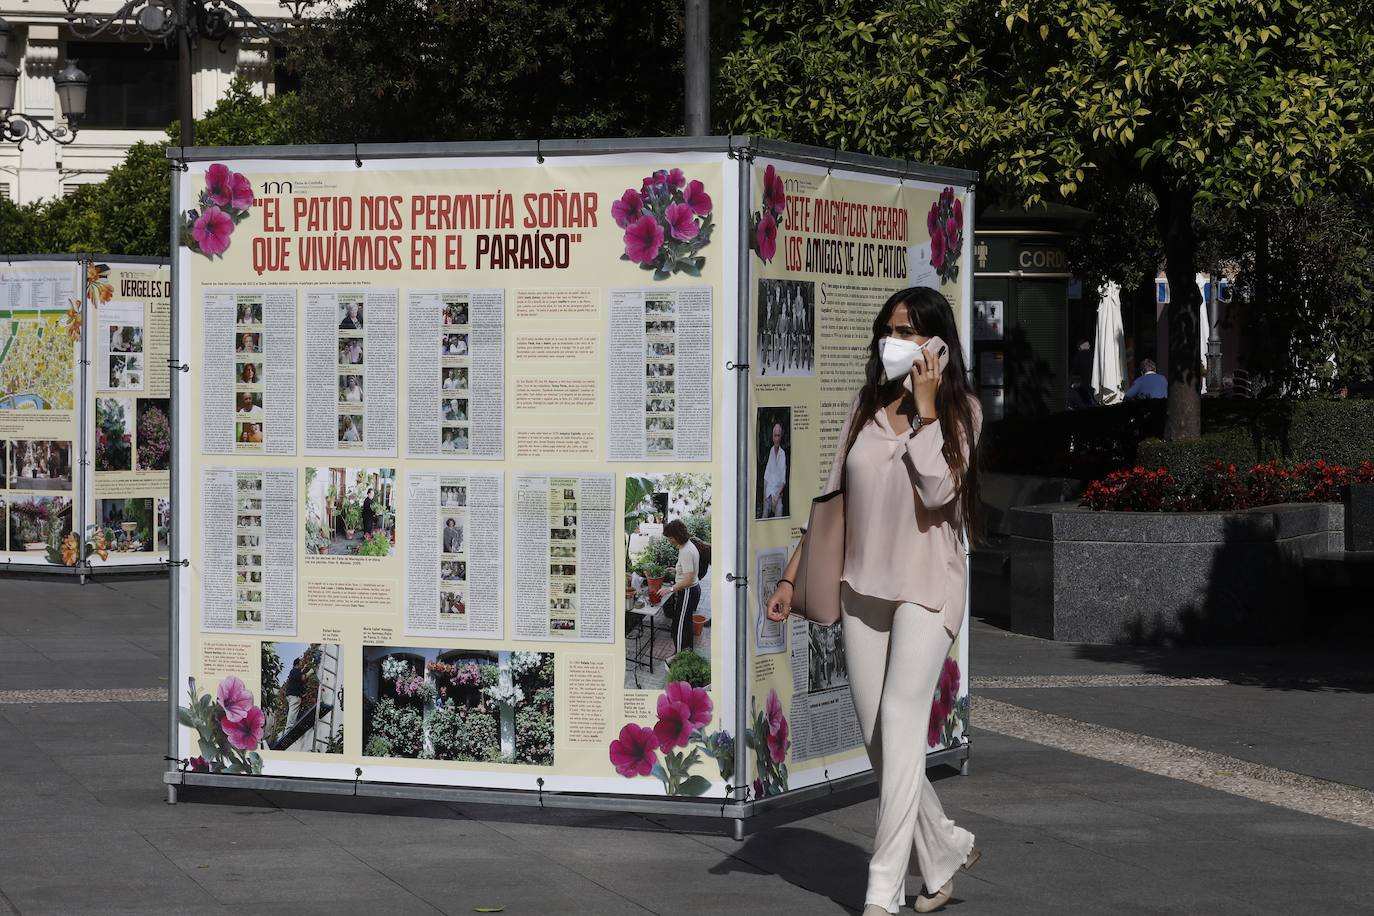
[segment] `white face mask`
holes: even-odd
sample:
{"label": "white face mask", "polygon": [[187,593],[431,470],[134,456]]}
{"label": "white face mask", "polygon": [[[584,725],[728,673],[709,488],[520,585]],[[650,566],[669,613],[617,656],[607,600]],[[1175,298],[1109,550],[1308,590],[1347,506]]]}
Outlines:
{"label": "white face mask", "polygon": [[879,340],[879,354],[884,366],[887,380],[892,381],[907,376],[922,348],[915,342],[892,337],[885,337]]}

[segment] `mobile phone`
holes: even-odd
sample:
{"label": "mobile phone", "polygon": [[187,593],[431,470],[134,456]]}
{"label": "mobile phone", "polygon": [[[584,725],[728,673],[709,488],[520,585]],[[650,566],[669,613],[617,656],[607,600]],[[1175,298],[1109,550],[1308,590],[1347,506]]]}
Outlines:
{"label": "mobile phone", "polygon": [[939,370],[942,374],[946,369],[949,363],[949,357],[948,346],[940,337],[936,336],[931,338],[921,347],[925,351],[935,353],[939,361]]}

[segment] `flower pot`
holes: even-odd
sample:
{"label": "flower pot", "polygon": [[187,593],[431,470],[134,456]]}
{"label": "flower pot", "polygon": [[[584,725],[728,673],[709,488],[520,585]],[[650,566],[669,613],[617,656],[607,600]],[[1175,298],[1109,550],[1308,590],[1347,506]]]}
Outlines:
{"label": "flower pot", "polygon": [[696,614],[692,618],[694,636],[699,637],[702,635],[703,629],[706,622],[704,615]]}
{"label": "flower pot", "polygon": [[657,603],[657,596],[662,587],[664,580],[662,576],[657,577],[649,577],[647,579],[650,598],[653,603]]}
{"label": "flower pot", "polygon": [[346,534],[346,538],[351,540],[355,536],[356,529],[348,528],[346,526],[345,530]]}

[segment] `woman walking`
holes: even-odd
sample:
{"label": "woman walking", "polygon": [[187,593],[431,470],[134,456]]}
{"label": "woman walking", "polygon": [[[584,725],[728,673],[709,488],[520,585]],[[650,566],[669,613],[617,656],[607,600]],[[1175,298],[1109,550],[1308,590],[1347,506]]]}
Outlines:
{"label": "woman walking", "polygon": [[[878,819],[863,916],[896,914],[905,899],[905,878],[913,844],[927,890],[915,903],[916,912],[934,912],[951,898],[954,872],[971,867],[979,857],[972,834],[947,819],[925,772],[926,730],[939,673],[963,618],[966,572],[963,547],[973,515],[974,450],[981,425],[981,409],[967,378],[953,313],[944,296],[933,290],[912,287],[889,298],[874,322],[865,379],[842,429],[825,492],[843,489],[846,521],[841,616],[850,686],[866,747],[881,787]],[[790,614],[794,582],[801,561],[796,551],[768,604],[768,618],[781,622]]]}

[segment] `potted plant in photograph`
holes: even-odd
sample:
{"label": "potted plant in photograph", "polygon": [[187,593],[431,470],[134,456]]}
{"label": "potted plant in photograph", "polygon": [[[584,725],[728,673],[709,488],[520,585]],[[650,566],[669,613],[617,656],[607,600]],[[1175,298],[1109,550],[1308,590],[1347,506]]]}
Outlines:
{"label": "potted plant in photograph", "polygon": [[362,523],[362,507],[360,502],[355,499],[348,499],[345,503],[343,509],[343,520],[346,537],[351,540]]}
{"label": "potted plant in photograph", "polygon": [[711,681],[711,667],[709,661],[691,649],[684,649],[669,660],[666,680],[670,682],[685,681],[694,687],[705,688],[709,686]]}
{"label": "potted plant in photograph", "polygon": [[640,566],[641,571],[648,581],[650,602],[657,603],[658,595],[663,585],[664,577],[664,569],[662,565],[651,559],[645,559]]}

